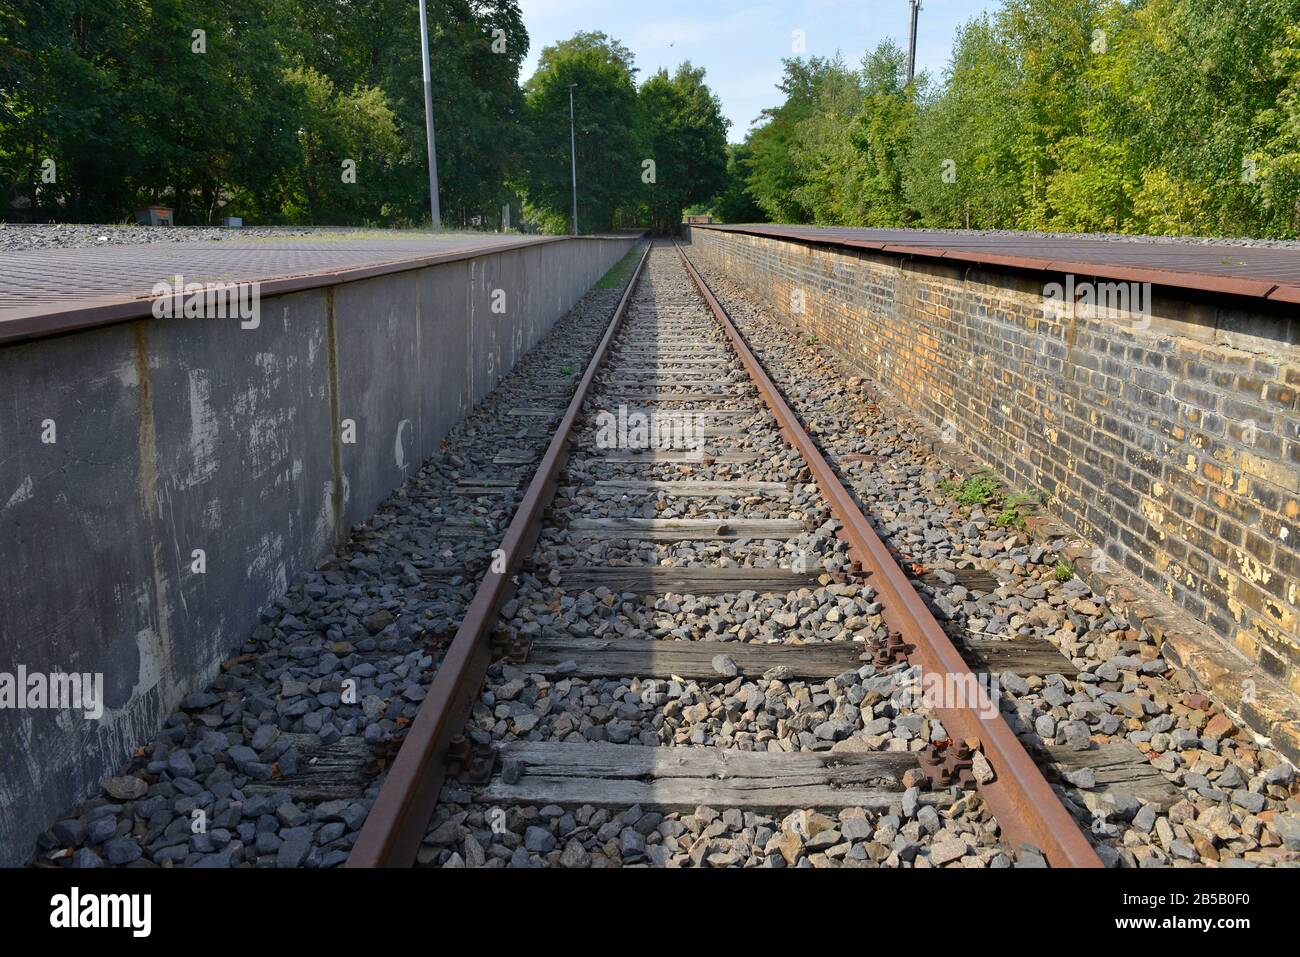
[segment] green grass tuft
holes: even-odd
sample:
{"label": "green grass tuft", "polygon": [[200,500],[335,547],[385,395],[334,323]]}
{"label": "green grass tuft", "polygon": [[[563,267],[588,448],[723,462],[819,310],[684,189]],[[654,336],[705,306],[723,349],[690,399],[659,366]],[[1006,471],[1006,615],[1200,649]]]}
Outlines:
{"label": "green grass tuft", "polygon": [[1025,516],[1021,508],[1038,505],[1036,496],[1024,494],[1007,495],[1000,482],[991,471],[982,470],[959,482],[944,480],[938,484],[942,492],[953,497],[960,504],[966,506],[991,506],[999,510],[993,523],[998,527],[1012,527],[1020,529],[1025,528]]}
{"label": "green grass tuft", "polygon": [[622,289],[630,279],[643,251],[643,247],[638,243],[595,284],[594,289]]}
{"label": "green grass tuft", "polygon": [[969,506],[989,504],[1002,497],[1001,484],[991,472],[981,471],[972,475],[960,483],[946,480],[940,483],[941,490],[952,496],[961,504]]}

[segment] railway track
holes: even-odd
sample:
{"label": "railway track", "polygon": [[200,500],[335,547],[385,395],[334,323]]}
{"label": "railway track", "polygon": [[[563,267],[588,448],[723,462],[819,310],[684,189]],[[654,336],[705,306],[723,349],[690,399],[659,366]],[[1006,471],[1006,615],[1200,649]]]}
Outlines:
{"label": "railway track", "polygon": [[671,244],[646,249],[622,293],[602,282],[549,332],[344,545],[284,591],[213,682],[186,695],[160,731],[87,801],[51,818],[31,862],[40,867],[627,866],[1050,866],[1287,865],[1300,859],[1295,770],[1168,664],[1122,606],[1061,571],[1072,539],[1030,534],[992,505],[961,502],[971,465],[945,456],[869,382],[845,376],[834,355],[754,302],[722,272],[697,273]]}
{"label": "railway track", "polygon": [[679,249],[662,243],[647,249],[477,592],[353,849],[347,866],[609,864],[732,866],[914,865],[1007,866],[1015,860],[1064,867],[1101,866],[1092,845],[999,711],[996,684],[953,644],[713,293]]}

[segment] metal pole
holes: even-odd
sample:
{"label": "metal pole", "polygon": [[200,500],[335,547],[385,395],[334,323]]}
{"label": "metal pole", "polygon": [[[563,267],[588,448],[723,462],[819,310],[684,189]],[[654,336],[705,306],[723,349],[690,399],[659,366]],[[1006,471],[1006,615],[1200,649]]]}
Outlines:
{"label": "metal pole", "polygon": [[572,202],[573,206],[572,219],[574,236],[578,236],[578,218],[576,172],[576,143],[574,119],[574,96],[573,91],[577,84],[570,84],[571,149],[572,167]]}
{"label": "metal pole", "polygon": [[432,108],[430,59],[427,16],[425,0],[419,0],[419,7],[423,72],[424,102],[426,123],[427,145],[430,191],[430,200],[432,231],[437,232],[441,229],[438,186],[434,120]]}
{"label": "metal pole", "polygon": [[909,85],[913,82],[915,74],[916,52],[918,21],[919,12],[921,8],[921,0],[909,0],[910,14],[909,48],[908,55],[907,80]]}

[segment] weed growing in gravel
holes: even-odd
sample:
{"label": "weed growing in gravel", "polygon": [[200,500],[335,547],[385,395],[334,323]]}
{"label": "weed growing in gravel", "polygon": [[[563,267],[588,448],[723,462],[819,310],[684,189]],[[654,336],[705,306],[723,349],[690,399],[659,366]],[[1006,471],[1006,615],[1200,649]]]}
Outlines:
{"label": "weed growing in gravel", "polygon": [[1020,511],[1022,507],[1036,505],[1036,500],[1032,495],[1018,494],[1004,500],[1002,504],[1002,510],[995,520],[995,524],[1001,527],[1014,527],[1020,529],[1025,528],[1025,515]]}
{"label": "weed growing in gravel", "polygon": [[942,492],[953,497],[960,504],[966,506],[992,506],[1000,510],[993,520],[997,527],[1025,528],[1025,517],[1021,510],[1023,507],[1037,505],[1035,496],[1025,494],[1007,495],[999,481],[990,470],[982,470],[973,474],[961,482],[946,480],[940,482],[939,487]]}
{"label": "weed growing in gravel", "polygon": [[1022,528],[1024,525],[1024,518],[1019,511],[1018,507],[1014,505],[1008,505],[1001,511],[995,519],[995,525],[999,527],[1009,527]]}
{"label": "weed growing in gravel", "polygon": [[570,376],[574,374],[576,370],[571,366],[565,366],[560,369],[561,375]]}
{"label": "weed growing in gravel", "polygon": [[1069,581],[1075,576],[1076,572],[1074,564],[1067,560],[1058,560],[1053,569],[1054,575],[1057,581],[1063,583]]}
{"label": "weed growing in gravel", "polygon": [[991,472],[981,470],[960,483],[947,480],[940,483],[940,488],[944,493],[952,496],[961,504],[969,506],[974,505],[986,505],[1002,497],[1001,485]]}

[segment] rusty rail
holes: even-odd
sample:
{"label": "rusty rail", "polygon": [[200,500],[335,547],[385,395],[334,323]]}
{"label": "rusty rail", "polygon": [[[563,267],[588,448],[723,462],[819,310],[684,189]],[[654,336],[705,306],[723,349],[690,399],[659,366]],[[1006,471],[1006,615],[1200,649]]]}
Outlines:
{"label": "rusty rail", "polygon": [[972,689],[974,699],[965,707],[935,708],[953,741],[975,739],[995,773],[995,780],[977,787],[1013,847],[1026,842],[1041,850],[1054,867],[1103,867],[1099,857],[1012,730],[940,626],[797,417],[682,248],[674,243],[683,265],[724,330],[787,440],[803,457],[815,481],[843,528],[841,536],[848,544],[850,557],[868,571],[882,601],[886,623],[911,647],[906,657],[925,672],[955,678],[944,685]]}
{"label": "rusty rail", "polygon": [[648,244],[604,334],[499,546],[505,555],[505,572],[486,572],[453,639],[344,866],[354,868],[412,865],[446,775],[447,752],[453,737],[457,735],[490,662],[490,650],[486,638],[497,618],[498,611],[515,590],[514,576],[540,536],[542,512],[554,496],[560,472],[568,457],[571,434],[594,377],[621,325],[653,244]]}

